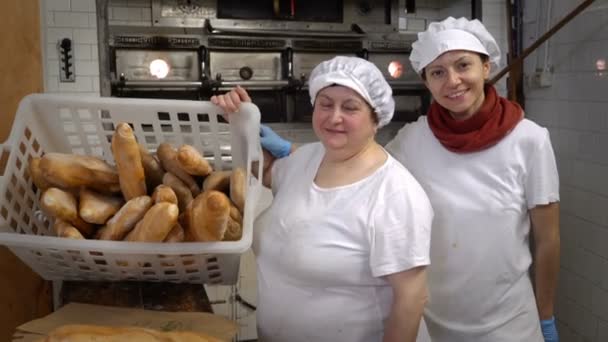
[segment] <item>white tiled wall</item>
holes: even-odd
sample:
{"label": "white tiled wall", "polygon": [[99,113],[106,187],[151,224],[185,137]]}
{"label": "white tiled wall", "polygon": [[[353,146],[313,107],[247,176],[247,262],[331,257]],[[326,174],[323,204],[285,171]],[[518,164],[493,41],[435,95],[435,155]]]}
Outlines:
{"label": "white tiled wall", "polygon": [[[52,93],[76,93],[80,95],[99,95],[99,74],[95,0],[41,0],[41,6],[44,14],[42,20],[43,34],[45,45],[45,91]],[[111,25],[151,26],[151,0],[111,0],[108,14]],[[75,82],[61,82],[59,76],[59,59],[57,47],[58,42],[64,38],[71,38],[73,43],[75,62]]]}
{"label": "white tiled wall", "polygon": [[[52,93],[77,93],[81,95],[99,95],[99,79],[95,6],[95,0],[41,0],[41,6],[44,14],[42,21],[45,58],[45,91]],[[75,75],[75,82],[60,82],[59,73],[59,60],[57,43],[64,38],[71,38],[73,46]]]}
{"label": "white tiled wall", "polygon": [[[549,128],[557,159],[561,182],[561,230],[562,254],[557,306],[557,315],[562,342],[608,342],[608,102],[606,95],[608,87],[608,73],[598,69],[597,62],[608,60],[608,0],[597,1],[558,32],[549,42],[548,57],[546,66],[544,46],[525,62],[526,75],[531,77],[536,69],[554,70],[549,88],[539,88],[528,83],[525,91],[527,116]],[[553,25],[581,2],[568,0],[547,0],[527,2],[524,35],[529,45],[547,29],[545,18],[551,18],[549,25]]]}

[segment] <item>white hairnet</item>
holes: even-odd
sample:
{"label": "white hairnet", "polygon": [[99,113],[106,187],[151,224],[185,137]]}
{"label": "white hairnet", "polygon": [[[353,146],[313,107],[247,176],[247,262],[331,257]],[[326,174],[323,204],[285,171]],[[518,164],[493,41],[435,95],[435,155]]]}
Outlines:
{"label": "white hairnet", "polygon": [[347,87],[355,91],[365,99],[374,110],[378,119],[378,127],[381,127],[389,123],[393,116],[395,105],[392,95],[392,89],[378,68],[372,63],[361,58],[355,57],[337,56],[330,60],[325,61],[316,66],[311,73],[308,84],[311,101],[313,105],[316,97],[319,91],[328,86],[335,85],[339,85]]}
{"label": "white hairnet", "polygon": [[410,55],[410,61],[415,71],[420,74],[423,69],[443,53],[454,50],[464,50],[476,52],[484,54],[488,56],[491,63],[497,66],[500,60],[500,48],[493,37],[479,20],[469,20],[465,18],[456,19],[452,17],[450,17],[440,22],[435,22],[431,23],[426,31],[418,33],[418,40],[412,44],[412,51]]}

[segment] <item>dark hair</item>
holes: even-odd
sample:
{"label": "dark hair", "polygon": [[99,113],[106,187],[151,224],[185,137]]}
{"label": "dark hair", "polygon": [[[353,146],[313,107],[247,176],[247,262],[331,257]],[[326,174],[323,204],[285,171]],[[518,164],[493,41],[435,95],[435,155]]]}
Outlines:
{"label": "dark hair", "polygon": [[[481,59],[482,63],[489,61],[489,56],[482,53],[477,53]],[[426,68],[427,67],[423,68],[421,73],[420,75],[422,79],[422,80],[426,81]]]}

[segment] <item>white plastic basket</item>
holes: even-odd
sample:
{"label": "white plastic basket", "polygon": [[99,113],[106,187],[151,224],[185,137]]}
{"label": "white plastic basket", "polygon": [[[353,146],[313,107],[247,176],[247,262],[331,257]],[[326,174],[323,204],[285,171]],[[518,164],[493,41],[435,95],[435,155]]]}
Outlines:
{"label": "white plastic basket", "polygon": [[259,140],[259,128],[260,116],[258,108],[252,104],[243,104],[240,115],[233,115],[230,124],[218,122],[220,109],[209,102],[97,97],[79,97],[62,95],[35,94],[25,97],[20,103],[9,138],[0,148],[1,158],[6,161],[5,169],[0,168],[0,241],[46,280],[133,280],[225,284],[236,284],[238,277],[240,256],[251,246],[253,221],[262,186],[257,178],[249,176],[243,222],[243,235],[241,240],[232,242],[153,243],[93,240],[76,240],[55,237],[48,219],[39,209],[39,190],[33,185],[27,166],[30,159],[48,152],[74,153],[99,156],[113,164],[109,141],[118,122],[130,122],[138,139],[152,151],[162,142],[170,142],[176,147],[182,144],[191,144],[213,161],[215,169],[228,169],[234,166],[246,166],[250,176],[253,161],[261,161],[262,155]]}

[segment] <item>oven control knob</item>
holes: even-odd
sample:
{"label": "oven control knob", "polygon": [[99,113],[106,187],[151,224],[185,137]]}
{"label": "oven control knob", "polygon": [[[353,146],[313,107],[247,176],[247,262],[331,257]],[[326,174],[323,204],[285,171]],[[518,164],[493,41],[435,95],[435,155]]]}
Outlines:
{"label": "oven control knob", "polygon": [[252,78],[253,74],[253,71],[250,67],[246,66],[241,68],[240,67],[239,73],[240,77],[244,80],[248,80]]}

